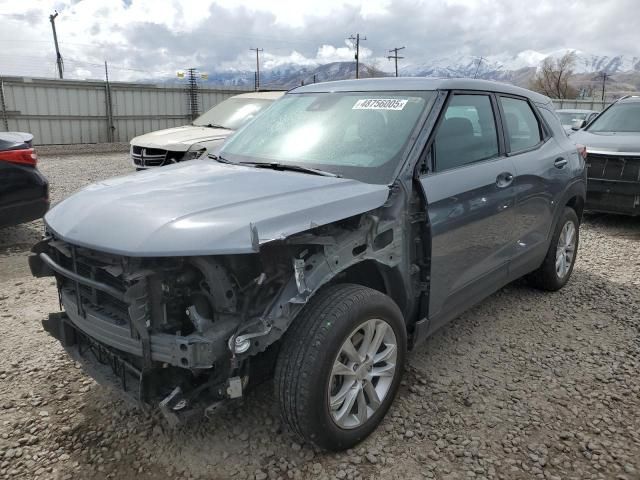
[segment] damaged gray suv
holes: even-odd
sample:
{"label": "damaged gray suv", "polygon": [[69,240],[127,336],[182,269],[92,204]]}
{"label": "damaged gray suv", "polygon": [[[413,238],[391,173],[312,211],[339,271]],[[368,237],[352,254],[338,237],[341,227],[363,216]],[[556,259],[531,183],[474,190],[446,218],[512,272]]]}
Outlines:
{"label": "damaged gray suv", "polygon": [[334,451],[351,447],[372,432],[387,412],[399,387],[408,352],[445,323],[511,281],[526,275],[535,287],[558,291],[569,279],[576,259],[579,226],[585,199],[585,152],[567,138],[548,98],[520,88],[478,80],[439,80],[414,78],[342,81],[295,88],[227,141],[218,156],[97,183],[59,203],[45,216],[45,238],[33,248],[30,264],[34,276],[55,275],[63,312],[52,313],[43,325],[98,380],[112,383],[176,422],[243,396],[251,385],[271,376],[284,420],[302,439]]}

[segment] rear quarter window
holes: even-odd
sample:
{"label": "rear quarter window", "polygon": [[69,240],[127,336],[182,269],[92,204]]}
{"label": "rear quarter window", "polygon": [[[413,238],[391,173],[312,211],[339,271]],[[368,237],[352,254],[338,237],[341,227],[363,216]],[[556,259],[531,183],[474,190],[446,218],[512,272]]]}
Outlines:
{"label": "rear quarter window", "polygon": [[530,149],[541,143],[543,138],[543,130],[536,116],[528,102],[526,100],[508,97],[500,97],[500,101],[504,115],[505,132],[508,139],[511,153]]}
{"label": "rear quarter window", "polygon": [[547,129],[552,135],[556,136],[561,134],[566,136],[567,134],[557,114],[553,111],[547,109],[547,108],[538,106],[538,111],[542,116],[548,128]]}

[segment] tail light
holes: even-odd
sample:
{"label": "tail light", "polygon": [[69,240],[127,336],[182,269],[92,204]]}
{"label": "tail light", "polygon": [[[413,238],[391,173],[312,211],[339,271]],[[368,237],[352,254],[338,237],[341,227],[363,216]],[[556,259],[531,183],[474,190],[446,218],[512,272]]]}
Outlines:
{"label": "tail light", "polygon": [[34,148],[29,148],[27,149],[10,150],[4,151],[0,151],[0,160],[5,161],[12,163],[32,166],[36,166],[37,162],[37,156],[36,152]]}
{"label": "tail light", "polygon": [[586,161],[587,157],[587,150],[586,146],[578,144],[577,146],[577,150],[582,159]]}

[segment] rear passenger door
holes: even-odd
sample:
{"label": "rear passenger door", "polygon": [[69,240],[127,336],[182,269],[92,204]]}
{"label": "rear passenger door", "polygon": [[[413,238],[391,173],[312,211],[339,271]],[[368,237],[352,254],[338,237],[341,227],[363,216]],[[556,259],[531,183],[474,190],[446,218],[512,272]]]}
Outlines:
{"label": "rear passenger door", "polygon": [[515,96],[499,95],[498,99],[503,123],[506,149],[515,167],[514,187],[516,195],[516,201],[514,221],[514,232],[516,236],[513,259],[510,266],[510,279],[517,278],[540,265],[548,247],[548,241],[554,218],[554,211],[570,175],[566,165],[569,159],[552,135],[539,112],[528,99]]}
{"label": "rear passenger door", "polygon": [[430,330],[437,327],[506,283],[507,279],[507,267],[512,251],[515,192],[513,188],[514,168],[512,160],[505,155],[501,130],[497,128],[497,104],[492,94],[473,92],[450,93],[427,153],[428,171],[419,178],[426,200],[431,229],[431,275],[429,303]]}

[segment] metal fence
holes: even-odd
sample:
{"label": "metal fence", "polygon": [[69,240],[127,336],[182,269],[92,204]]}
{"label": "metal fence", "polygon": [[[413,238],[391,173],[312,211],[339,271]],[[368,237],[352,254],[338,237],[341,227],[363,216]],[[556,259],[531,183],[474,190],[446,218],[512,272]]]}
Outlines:
{"label": "metal fence", "polygon": [[[0,77],[0,131],[26,131],[33,134],[35,143],[42,145],[114,142],[127,142],[135,136],[155,130],[182,125],[189,122],[190,117],[185,89],[178,86],[165,86],[150,84],[111,82],[67,80],[43,79],[33,79],[21,77]],[[199,88],[201,112],[205,111],[228,97],[248,91],[244,89],[222,88]]]}
{"label": "metal fence", "polygon": [[[32,133],[36,144],[44,145],[119,142],[128,142],[135,136],[155,130],[182,125],[191,121],[185,89],[179,86],[166,86],[150,84],[72,80],[40,79],[21,77],[0,77],[0,131],[26,131]],[[202,112],[229,97],[249,90],[237,88],[199,88],[199,97]],[[556,108],[602,110],[610,103],[597,100],[565,100],[553,99]]]}
{"label": "metal fence", "polygon": [[553,103],[557,109],[577,109],[592,110],[600,112],[613,102],[610,101],[592,100],[565,99],[553,99]]}

